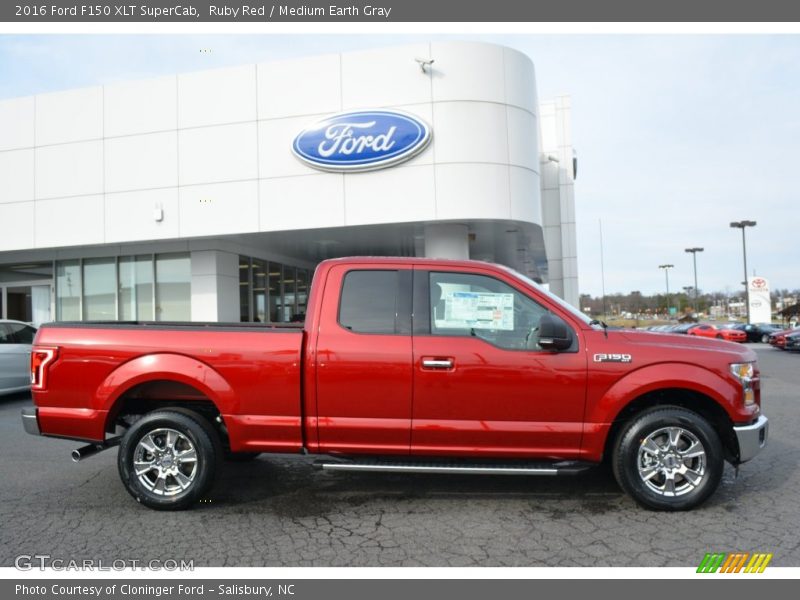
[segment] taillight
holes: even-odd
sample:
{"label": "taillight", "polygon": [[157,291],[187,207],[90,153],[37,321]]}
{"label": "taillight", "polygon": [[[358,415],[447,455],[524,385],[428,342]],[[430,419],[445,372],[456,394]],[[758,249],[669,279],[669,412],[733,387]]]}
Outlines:
{"label": "taillight", "polygon": [[48,366],[55,361],[58,355],[58,347],[43,347],[35,346],[31,353],[31,389],[41,391],[46,389]]}

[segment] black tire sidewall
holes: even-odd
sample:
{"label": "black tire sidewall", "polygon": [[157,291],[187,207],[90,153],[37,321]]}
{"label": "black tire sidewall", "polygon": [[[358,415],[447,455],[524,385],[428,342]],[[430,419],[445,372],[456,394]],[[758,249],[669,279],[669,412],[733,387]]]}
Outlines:
{"label": "black tire sidewall", "polygon": [[[717,433],[707,420],[698,414],[679,407],[666,407],[651,410],[634,418],[627,428],[623,430],[616,445],[612,462],[616,478],[622,488],[639,504],[650,509],[671,511],[691,509],[705,502],[718,487],[724,468],[724,460],[722,446]],[[639,448],[642,440],[656,430],[672,426],[679,426],[693,433],[703,445],[706,453],[706,474],[700,485],[695,489],[683,495],[675,497],[661,496],[647,487],[639,475],[637,466]]]}
{"label": "black tire sidewall", "polygon": [[[180,412],[164,410],[147,414],[136,422],[126,433],[120,445],[118,456],[118,466],[120,477],[128,492],[139,502],[151,508],[162,510],[181,510],[196,504],[206,493],[213,482],[219,458],[218,445],[213,438],[214,432],[199,415],[194,415],[185,410]],[[177,430],[187,437],[195,447],[197,455],[197,471],[194,481],[188,489],[174,496],[165,497],[154,494],[145,488],[138,479],[133,468],[134,452],[139,441],[149,432],[160,428],[169,428]]]}

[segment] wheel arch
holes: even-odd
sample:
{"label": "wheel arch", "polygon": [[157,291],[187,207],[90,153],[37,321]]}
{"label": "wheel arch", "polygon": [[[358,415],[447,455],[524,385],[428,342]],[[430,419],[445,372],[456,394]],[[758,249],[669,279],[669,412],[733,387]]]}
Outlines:
{"label": "wheel arch", "polygon": [[676,406],[693,412],[704,418],[714,429],[718,435],[722,444],[725,459],[730,462],[735,462],[738,457],[739,450],[738,443],[733,428],[733,422],[725,409],[712,397],[696,390],[684,387],[667,387],[648,391],[637,396],[621,407],[612,422],[605,442],[603,455],[605,460],[613,454],[613,447],[622,431],[631,420],[646,410],[659,407]]}
{"label": "wheel arch", "polygon": [[96,392],[95,405],[107,411],[105,431],[113,431],[118,417],[122,414],[142,414],[158,408],[181,407],[192,410],[211,421],[221,413],[235,409],[236,397],[230,384],[212,367],[194,358],[176,354],[163,353],[142,356],[125,363],[108,375]]}

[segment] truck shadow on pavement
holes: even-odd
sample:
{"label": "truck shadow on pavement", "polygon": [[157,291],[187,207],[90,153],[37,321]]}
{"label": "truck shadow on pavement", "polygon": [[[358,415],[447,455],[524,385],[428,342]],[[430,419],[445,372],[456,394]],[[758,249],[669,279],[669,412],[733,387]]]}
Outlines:
{"label": "truck shadow on pavement", "polygon": [[[233,511],[268,512],[287,517],[306,517],[321,516],[346,509],[386,503],[403,503],[411,507],[417,503],[458,502],[472,503],[490,501],[494,503],[529,501],[542,511],[551,511],[554,519],[564,512],[564,504],[594,514],[637,507],[618,486],[609,466],[603,464],[576,475],[549,476],[502,476],[327,472],[316,469],[307,460],[263,455],[250,463],[227,463],[210,494],[210,506],[224,506]],[[728,512],[737,512],[751,495],[768,493],[783,487],[787,480],[791,480],[800,460],[785,460],[787,453],[800,455],[800,450],[772,439],[766,450],[752,462],[742,466],[737,477],[734,468],[727,464],[719,490],[705,503],[703,508],[720,507]]]}
{"label": "truck shadow on pavement", "polygon": [[363,473],[332,473],[320,471],[305,461],[262,456],[250,463],[226,465],[211,493],[211,505],[224,505],[234,510],[269,512],[288,517],[307,517],[320,516],[350,508],[366,507],[371,504],[402,503],[411,507],[415,504],[445,502],[477,502],[532,501],[555,508],[565,499],[579,500],[586,510],[594,512],[613,510],[629,500],[617,485],[610,470],[601,465],[580,474],[554,477]]}

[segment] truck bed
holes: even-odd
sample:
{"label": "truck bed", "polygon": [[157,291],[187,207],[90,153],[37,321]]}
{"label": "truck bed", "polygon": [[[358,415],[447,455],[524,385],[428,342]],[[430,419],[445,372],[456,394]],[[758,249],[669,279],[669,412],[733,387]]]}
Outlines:
{"label": "truck bed", "polygon": [[179,399],[183,402],[204,402],[218,411],[230,433],[233,451],[261,450],[292,451],[301,449],[301,355],[304,335],[301,324],[280,325],[243,323],[97,322],[55,322],[41,326],[35,344],[58,348],[58,357],[49,369],[47,390],[36,394],[39,423],[43,434],[99,441],[114,429],[114,418],[124,402],[145,402],[166,398]]}

